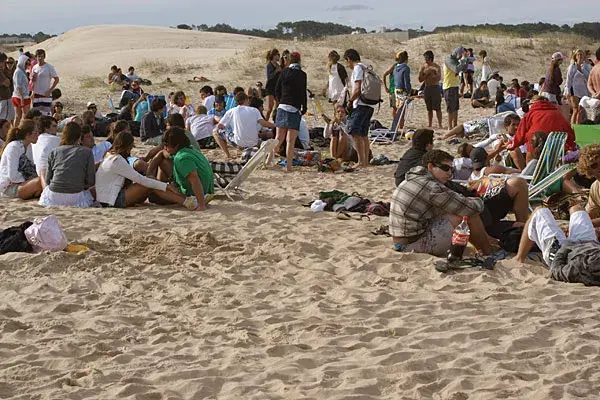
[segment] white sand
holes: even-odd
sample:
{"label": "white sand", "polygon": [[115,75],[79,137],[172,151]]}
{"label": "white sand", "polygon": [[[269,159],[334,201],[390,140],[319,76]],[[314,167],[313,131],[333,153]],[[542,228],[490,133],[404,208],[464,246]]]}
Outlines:
{"label": "white sand", "polygon": [[[0,200],[0,227],[7,227],[42,215],[57,215],[70,241],[92,247],[93,254],[9,254],[0,257],[0,397],[19,399],[447,399],[545,399],[597,398],[600,391],[598,289],[553,282],[541,266],[520,267],[507,260],[499,263],[494,271],[471,270],[442,276],[433,269],[433,256],[394,253],[390,239],[369,233],[387,220],[376,216],[370,221],[339,221],[332,213],[314,214],[300,204],[316,198],[320,190],[356,191],[375,200],[389,200],[393,189],[393,165],[344,174],[323,174],[304,167],[289,175],[278,169],[257,171],[245,186],[250,195],[243,202],[214,201],[208,211],[194,213],[170,207],[143,206],[125,210],[95,209],[44,209],[31,202]],[[373,151],[397,159],[407,145],[376,146]],[[76,69],[67,69],[68,50],[62,60],[49,50],[49,57],[74,82]],[[414,126],[423,124],[423,108],[420,104]],[[211,160],[223,157],[217,150],[205,152]],[[464,104],[464,115],[479,115]]]}

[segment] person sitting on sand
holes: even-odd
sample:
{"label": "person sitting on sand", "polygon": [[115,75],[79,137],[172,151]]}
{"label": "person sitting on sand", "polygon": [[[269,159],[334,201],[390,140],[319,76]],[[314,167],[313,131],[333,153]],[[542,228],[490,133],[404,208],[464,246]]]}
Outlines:
{"label": "person sitting on sand", "polygon": [[[93,156],[95,167],[96,169],[100,164],[105,154],[111,149],[112,145],[111,141],[107,140],[96,144],[91,127],[87,125],[80,127],[82,128],[81,137],[81,145],[91,150]],[[109,137],[113,136],[112,131]],[[118,123],[113,124],[117,125]]]}
{"label": "person sitting on sand", "polygon": [[147,142],[152,145],[159,145],[162,141],[162,135],[165,129],[165,124],[163,116],[166,106],[166,101],[162,98],[154,98],[150,106],[150,112],[146,113],[142,118],[140,132],[140,138],[143,142]]}
{"label": "person sitting on sand", "polygon": [[215,98],[212,87],[207,85],[206,85],[201,88],[199,92],[204,106],[206,107],[206,109],[210,111],[214,106]]}
{"label": "person sitting on sand", "polygon": [[133,121],[133,108],[135,104],[135,100],[131,99],[127,104],[126,106],[121,109],[118,116],[118,120],[131,121]]}
{"label": "person sitting on sand", "polygon": [[[267,128],[274,129],[275,125],[265,120],[257,109],[249,106],[249,97],[242,91],[237,94],[236,102],[238,106],[226,112],[213,133],[214,138],[227,157],[231,158],[228,148],[228,144],[243,149],[258,146],[260,142],[259,125]],[[232,133],[225,128],[230,126],[232,129]]]}
{"label": "person sitting on sand", "polygon": [[447,182],[451,180],[453,171],[453,156],[441,150],[433,150],[428,152],[423,156],[422,165],[414,168],[406,173],[406,179],[397,187],[392,196],[389,220],[389,231],[392,236],[395,250],[405,252],[411,251],[430,254],[440,257],[444,257],[451,246],[451,240],[454,229],[462,220],[463,215],[469,217],[470,241],[483,255],[488,255],[492,252],[490,242],[479,214],[484,211],[484,201],[479,197],[469,198],[463,196],[444,186]]}
{"label": "person sitting on sand", "polygon": [[501,90],[498,90],[496,96],[496,113],[511,112],[516,112],[515,106],[511,103],[507,103],[504,94]]}
{"label": "person sitting on sand", "polygon": [[213,107],[209,109],[207,106],[208,111],[207,115],[212,116],[218,121],[224,116],[226,112],[225,105],[225,100],[223,96],[222,95],[219,95],[215,96]]}
{"label": "person sitting on sand", "polygon": [[[96,200],[106,207],[124,208],[145,202],[151,192],[158,197],[172,203],[188,206],[194,204],[194,199],[183,197],[177,188],[157,180],[148,178],[138,173],[127,161],[134,146],[134,137],[128,131],[123,131],[114,138],[112,148],[104,158],[96,173]],[[126,179],[132,182],[129,186],[125,186]]]}
{"label": "person sitting on sand", "polygon": [[65,128],[62,134],[60,146],[52,150],[48,157],[47,168],[45,172],[45,181],[47,185],[41,194],[39,204],[45,206],[90,207],[94,201],[89,189],[95,185],[95,174],[94,157],[90,149],[80,145],[81,140],[82,128],[75,123],[71,122]]}
{"label": "person sitting on sand", "polygon": [[469,187],[477,192],[478,195],[483,199],[491,213],[494,222],[501,221],[512,210],[515,214],[516,221],[524,223],[527,219],[529,215],[528,184],[526,180],[518,176],[497,178],[491,178],[490,175],[495,174],[500,174],[507,175],[519,173],[519,170],[508,168],[501,165],[496,165],[490,166],[489,162],[491,158],[483,148],[476,147],[470,152],[470,157],[472,164],[472,172],[469,178]]}
{"label": "person sitting on sand", "polygon": [[18,127],[13,127],[9,132],[5,142],[0,152],[0,197],[19,198],[25,200],[40,196],[42,190],[41,178],[38,177],[34,163],[27,157],[27,150],[30,145],[36,143],[38,138],[38,132],[34,120],[24,119]]}
{"label": "person sitting on sand", "polygon": [[544,263],[549,267],[551,276],[553,280],[575,283],[582,283],[586,285],[600,285],[600,245],[591,218],[581,205],[573,205],[570,210],[568,237],[559,226],[549,209],[540,207],[534,211],[525,226],[515,260],[520,263],[524,263],[535,242],[541,251]]}
{"label": "person sitting on sand", "polygon": [[[227,90],[224,85],[220,85],[215,88],[215,95],[222,95],[225,101],[225,110],[228,111],[231,109],[235,108],[235,106],[240,103],[236,103],[235,94],[229,94],[228,95]],[[243,87],[242,90],[243,92]]]}
{"label": "person sitting on sand", "polygon": [[47,116],[43,116],[36,119],[37,129],[39,133],[38,139],[36,143],[31,144],[32,160],[36,167],[36,171],[42,182],[42,188],[45,188],[47,184],[45,178],[48,165],[48,158],[51,152],[60,145],[61,140],[57,135],[58,124],[54,118]]}
{"label": "person sitting on sand", "polygon": [[189,117],[186,121],[186,130],[191,132],[195,140],[202,149],[211,149],[216,148],[217,145],[212,135],[214,128],[219,122],[212,116],[207,115],[207,108],[203,105],[199,105],[196,110],[196,115]]}
{"label": "person sitting on sand", "polygon": [[400,185],[405,179],[406,173],[413,168],[420,165],[423,157],[427,152],[433,149],[433,143],[434,131],[430,129],[418,129],[414,134],[411,143],[411,147],[401,157],[395,172],[395,182],[396,186]]}
{"label": "person sitting on sand", "polygon": [[527,155],[526,162],[530,161],[532,149],[531,138],[534,132],[541,131],[548,133],[555,132],[567,132],[567,140],[565,146],[566,150],[574,150],[575,146],[575,133],[569,121],[567,120],[559,109],[545,98],[541,96],[537,96],[532,99],[531,105],[528,112],[521,121],[514,138],[508,148],[509,152],[524,144],[527,144]]}
{"label": "person sitting on sand", "polygon": [[184,129],[177,127],[171,127],[165,132],[163,144],[165,149],[158,153],[152,160],[148,168],[148,176],[157,178],[159,167],[166,176],[170,176],[177,184],[182,196],[195,199],[197,203],[196,210],[203,210],[206,206],[205,200],[207,196],[214,194],[214,178],[212,169],[208,161],[201,152],[190,146],[190,140],[186,135]]}
{"label": "person sitting on sand", "polygon": [[132,66],[131,65],[128,69],[128,73],[126,74],[125,75],[126,78],[132,82],[137,80],[140,81],[141,81],[141,77],[137,74],[135,72],[135,68]]}
{"label": "person sitting on sand", "polygon": [[0,148],[2,148],[3,147],[6,140],[9,132],[12,126],[12,122],[8,120],[2,119],[0,119]]}
{"label": "person sitting on sand", "polygon": [[65,114],[63,113],[64,107],[64,105],[59,101],[55,101],[52,106],[51,113],[52,111],[52,116],[59,124],[64,118],[65,120]]}
{"label": "person sitting on sand", "polygon": [[473,108],[492,108],[495,104],[493,100],[491,100],[489,91],[487,85],[487,81],[482,81],[479,87],[474,91],[472,96],[471,103]]}
{"label": "person sitting on sand", "polygon": [[341,159],[345,162],[358,162],[358,156],[354,147],[354,143],[353,138],[347,133],[347,113],[343,105],[338,105],[336,108],[336,114],[334,119],[328,122],[325,131],[325,137],[330,138],[330,152],[332,157],[336,159]]}
{"label": "person sitting on sand", "polygon": [[186,94],[182,91],[178,91],[173,94],[172,101],[168,108],[168,115],[177,113],[182,115],[184,122],[188,118],[194,115],[194,111],[191,105],[186,104]]}

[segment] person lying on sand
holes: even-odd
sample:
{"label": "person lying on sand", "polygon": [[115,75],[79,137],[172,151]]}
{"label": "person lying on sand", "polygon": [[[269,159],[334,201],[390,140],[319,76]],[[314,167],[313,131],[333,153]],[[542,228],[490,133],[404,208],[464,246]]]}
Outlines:
{"label": "person lying on sand", "polygon": [[451,240],[454,228],[461,222],[463,216],[469,217],[469,227],[471,231],[470,242],[484,255],[489,255],[491,251],[490,239],[486,232],[480,215],[484,210],[484,201],[478,197],[468,198],[448,188],[444,185],[452,179],[453,169],[453,156],[441,150],[432,150],[423,155],[422,166],[418,166],[407,172],[406,178],[395,190],[392,197],[389,221],[389,230],[392,237],[395,250],[400,251],[413,251],[443,257],[451,247]]}
{"label": "person lying on sand", "polygon": [[545,208],[536,209],[526,223],[515,260],[520,263],[524,263],[534,244],[541,250],[544,263],[549,267],[553,280],[576,283],[582,283],[586,285],[600,285],[600,245],[590,216],[579,204],[570,208],[570,213],[568,237],[560,228],[549,209]]}
{"label": "person lying on sand", "polygon": [[462,124],[457,125],[456,127],[450,130],[445,134],[436,138],[436,140],[445,140],[455,138],[460,138],[464,137],[468,139],[472,136],[477,134],[481,134],[488,137],[490,133],[490,125],[492,124],[501,123],[507,115],[511,114],[513,112],[506,112],[504,113],[497,114],[489,118],[484,118],[468,121]]}

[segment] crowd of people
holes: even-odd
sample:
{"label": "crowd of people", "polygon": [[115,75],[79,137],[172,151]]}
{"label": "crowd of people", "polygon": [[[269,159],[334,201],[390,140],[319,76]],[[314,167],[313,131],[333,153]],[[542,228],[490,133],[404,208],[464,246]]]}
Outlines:
{"label": "crowd of people", "polygon": [[[574,207],[569,240],[556,229],[556,223],[546,209],[530,213],[527,176],[535,168],[550,132],[567,132],[565,151],[578,151],[579,178],[574,172],[564,176],[550,191],[572,195],[582,194],[591,180],[600,176],[600,145],[577,149],[572,124],[590,118],[589,105],[600,102],[600,65],[579,49],[573,52],[564,83],[560,66],[568,58],[559,52],[552,55],[546,76],[535,85],[514,78],[507,87],[483,49],[476,58],[473,50],[459,46],[438,65],[432,50],[423,53],[423,64],[417,74],[420,87],[412,86],[408,52],[397,52],[394,64],[384,72],[382,81],[355,49],[329,52],[326,95],[333,107],[332,119],[323,114],[331,156],[367,167],[372,156],[369,133],[374,110],[381,101],[382,87],[389,94],[391,111],[395,119],[405,103],[421,95],[426,105],[428,128],[415,131],[410,149],[401,157],[395,175],[397,185],[391,200],[390,231],[396,251],[417,251],[443,257],[450,248],[453,229],[467,216],[473,245],[484,255],[492,254],[500,236],[508,229],[520,229],[523,234],[516,259],[523,261],[534,242],[542,252],[544,260],[551,267],[564,247],[576,241],[597,241],[593,228],[600,227],[600,187],[597,181],[591,185],[587,211]],[[111,68],[107,83],[124,85],[118,115],[103,116],[92,101],[81,115],[67,117],[55,91],[60,80],[54,67],[45,62],[46,53],[40,49],[33,54],[20,52],[17,62],[0,53],[0,193],[6,197],[26,199],[38,198],[42,206],[127,207],[147,201],[158,204],[176,204],[195,210],[203,210],[214,192],[213,169],[201,150],[219,148],[228,159],[232,158],[230,149],[252,150],[268,139],[278,139],[276,153],[284,157],[287,170],[291,171],[297,150],[309,150],[311,145],[305,116],[311,94],[299,52],[271,50],[265,56],[265,85],[259,81],[251,88],[235,87],[231,93],[223,86],[202,86],[199,91],[201,102],[195,107],[184,91],[171,92],[168,97],[153,96],[142,90],[142,80],[131,66],[125,75],[116,65]],[[472,108],[496,108],[494,116],[458,124],[460,98],[468,98]],[[457,138],[471,139],[475,135],[483,136],[478,143],[463,142],[458,146],[457,157],[435,148],[436,141]],[[132,156],[135,135],[153,148],[141,158]],[[448,131],[437,137],[432,129],[434,118],[442,129],[442,98],[446,105]],[[571,104],[570,121],[558,106]],[[109,134],[106,140],[98,143],[95,138],[103,130]],[[514,213],[514,220],[506,221],[507,214]],[[600,244],[591,250],[600,253]]]}

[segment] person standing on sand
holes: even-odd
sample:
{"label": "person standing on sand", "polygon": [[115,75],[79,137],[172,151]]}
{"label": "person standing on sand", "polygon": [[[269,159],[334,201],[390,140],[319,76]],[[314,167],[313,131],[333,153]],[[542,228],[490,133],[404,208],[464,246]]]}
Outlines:
{"label": "person standing on sand", "polygon": [[280,55],[278,49],[273,49],[268,51],[266,55],[266,83],[265,87],[266,93],[266,101],[267,107],[265,120],[268,121],[270,118],[274,108],[275,102],[274,93],[278,78],[282,68],[279,63],[280,63]]}
{"label": "person standing on sand", "polygon": [[561,52],[557,52],[552,55],[551,62],[543,87],[543,91],[540,95],[548,99],[552,103],[561,105],[561,91],[560,86],[563,82],[562,74],[560,68],[562,62],[566,57]]}
{"label": "person standing on sand", "polygon": [[50,64],[45,62],[46,54],[43,49],[38,49],[36,52],[36,57],[37,63],[32,70],[33,94],[33,108],[37,108],[44,115],[51,116],[52,92],[55,89],[59,82],[59,77],[54,67]]}
{"label": "person standing on sand", "polygon": [[588,70],[584,68],[584,54],[582,50],[576,49],[573,53],[572,62],[568,69],[566,83],[566,91],[568,94],[571,105],[573,111],[571,121],[572,124],[576,124],[579,122],[580,108],[579,104],[582,97],[591,95],[590,94],[587,87],[589,76]]}
{"label": "person standing on sand", "polygon": [[592,97],[596,99],[600,99],[600,46],[596,51],[596,56],[597,62],[591,71],[589,76],[588,83],[588,89]]}
{"label": "person standing on sand", "polygon": [[366,67],[361,61],[359,53],[354,49],[347,49],[343,55],[348,67],[352,69],[351,81],[352,89],[351,95],[348,102],[352,104],[352,112],[348,121],[348,130],[350,134],[354,139],[360,167],[365,167],[369,166],[369,161],[370,145],[368,135],[370,121],[374,111],[374,106],[367,104],[360,99],[361,87]]}
{"label": "person standing on sand", "polygon": [[299,52],[294,52],[290,54],[290,65],[282,70],[275,88],[275,97],[279,105],[277,111],[276,116],[277,138],[279,141],[275,154],[279,153],[279,148],[282,144],[284,140],[287,140],[286,153],[286,168],[289,173],[292,169],[292,165],[294,153],[294,145],[299,132],[301,119],[307,110],[307,76],[300,66],[301,58]]}
{"label": "person standing on sand", "polygon": [[441,89],[439,83],[442,75],[440,66],[434,62],[434,53],[430,50],[423,54],[425,61],[419,72],[419,82],[424,83],[424,95],[428,116],[428,127],[431,128],[433,123],[433,113],[435,110],[439,128],[442,128],[441,94]]}
{"label": "person standing on sand", "polygon": [[15,116],[15,111],[11,99],[12,92],[11,88],[12,82],[12,77],[9,73],[7,66],[7,62],[8,58],[6,54],[0,52],[0,119],[9,120],[13,120]]}
{"label": "person standing on sand", "polygon": [[443,69],[443,84],[444,98],[446,103],[448,115],[448,129],[451,130],[457,126],[458,113],[460,105],[459,100],[459,88],[460,84],[459,73],[466,69],[466,64],[461,62],[461,60],[465,54],[466,50],[461,46],[459,46],[448,56],[446,58]]}
{"label": "person standing on sand", "polygon": [[343,65],[339,64],[340,56],[337,51],[333,50],[328,54],[328,77],[329,75],[327,91],[329,101],[332,103],[334,110],[337,110],[337,104],[339,103],[343,105],[346,93],[346,84],[348,79],[348,75]]}

